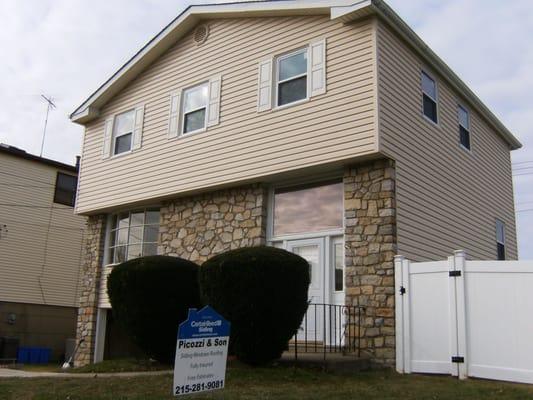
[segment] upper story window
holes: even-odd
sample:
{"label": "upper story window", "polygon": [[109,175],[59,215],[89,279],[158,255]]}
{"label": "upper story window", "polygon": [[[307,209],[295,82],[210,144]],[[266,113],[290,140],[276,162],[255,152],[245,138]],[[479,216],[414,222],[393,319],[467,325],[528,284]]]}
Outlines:
{"label": "upper story window", "polygon": [[109,249],[109,253],[108,264],[114,264],[121,263],[131,259],[143,256],[156,255],[157,251],[159,228],[159,209],[146,209],[130,212],[124,212],[116,214],[111,217]]}
{"label": "upper story window", "polygon": [[422,81],[423,113],[425,117],[426,117],[435,123],[438,123],[438,119],[437,94],[437,86],[435,80],[422,70]]}
{"label": "upper story window", "polygon": [[281,106],[307,99],[308,75],[308,49],[303,49],[296,52],[286,55],[277,58],[277,105]]}
{"label": "upper story window", "polygon": [[207,112],[209,87],[208,82],[200,85],[184,90],[182,108],[183,106],[183,126],[182,130],[183,134],[187,134],[205,129],[207,122]]}
{"label": "upper story window", "polygon": [[115,118],[113,129],[113,155],[117,155],[123,153],[131,151],[132,147],[132,141],[134,128],[135,116],[135,110],[131,110],[118,115]]}
{"label": "upper story window", "polygon": [[270,111],[274,108],[298,103],[326,93],[327,80],[326,75],[326,39],[322,38],[314,41],[304,48],[280,55],[272,55],[258,62],[258,81],[257,108],[258,112]]}
{"label": "upper story window", "polygon": [[222,75],[217,75],[212,77],[207,81],[201,84],[188,88],[175,90],[170,95],[169,119],[168,124],[168,138],[175,138],[198,132],[204,131],[219,124],[220,120],[220,102],[222,86]]}
{"label": "upper story window", "polygon": [[75,203],[77,184],[77,177],[72,175],[67,174],[60,172],[57,173],[56,182],[54,196],[54,203],[62,204],[73,207]]}
{"label": "upper story window", "polygon": [[496,231],[497,253],[497,259],[500,260],[505,260],[506,258],[505,241],[505,224],[504,222],[500,220],[496,220]]}
{"label": "upper story window", "polygon": [[343,204],[344,190],[342,182],[336,182],[327,184],[303,186],[290,188],[276,189],[274,193],[273,222],[273,236],[276,237],[293,234],[316,232],[341,229],[343,228],[343,222],[344,208]]}
{"label": "upper story window", "polygon": [[462,146],[469,150],[470,150],[471,146],[470,141],[470,118],[468,110],[463,107],[459,105],[458,108],[459,131],[460,137],[460,142]]}

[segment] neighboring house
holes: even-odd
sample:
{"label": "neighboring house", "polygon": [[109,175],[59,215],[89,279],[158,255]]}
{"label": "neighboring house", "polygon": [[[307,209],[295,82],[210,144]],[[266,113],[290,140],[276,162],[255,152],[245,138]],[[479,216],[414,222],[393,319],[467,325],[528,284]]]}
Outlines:
{"label": "neighboring house", "polygon": [[436,260],[462,248],[475,259],[517,258],[510,151],[522,145],[455,74],[414,33],[382,0],[280,1],[193,6],[181,14],[97,90],[70,117],[85,128],[81,173],[76,211],[89,217],[88,247],[92,250],[83,266],[81,305],[77,339],[85,339],[77,359],[78,365],[100,360],[111,351],[106,336],[113,335],[105,319],[111,315],[104,282],[113,265],[134,257],[158,253],[183,257],[199,263],[216,254],[236,247],[266,244],[282,247],[306,257],[313,264],[310,300],[317,303],[358,304],[366,306],[361,345],[383,363],[394,363],[394,298],[393,257],[399,253],[413,260]]}
{"label": "neighboring house", "polygon": [[[52,349],[51,358],[58,361],[64,357],[66,339],[75,338],[79,295],[78,286],[85,217],[74,215],[74,203],[76,191],[78,168],[51,160],[29,154],[15,147],[0,144],[0,343],[4,337],[17,340],[20,346],[42,347]],[[0,354],[0,358],[11,357],[14,354]]]}

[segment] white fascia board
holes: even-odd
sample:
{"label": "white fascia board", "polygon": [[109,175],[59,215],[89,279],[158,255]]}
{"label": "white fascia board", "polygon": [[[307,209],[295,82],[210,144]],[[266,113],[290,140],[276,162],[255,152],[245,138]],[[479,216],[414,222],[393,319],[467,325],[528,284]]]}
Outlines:
{"label": "white fascia board", "polygon": [[[86,123],[94,118],[98,109],[123,88],[145,68],[162,54],[201,19],[212,18],[217,18],[289,15],[296,15],[307,14],[311,15],[330,14],[331,6],[345,6],[353,4],[353,0],[342,0],[326,1],[322,0],[304,1],[283,0],[279,1],[236,3],[190,6],[150,41],[72,113],[70,117],[71,121],[82,124]],[[93,112],[89,111],[92,106]]]}

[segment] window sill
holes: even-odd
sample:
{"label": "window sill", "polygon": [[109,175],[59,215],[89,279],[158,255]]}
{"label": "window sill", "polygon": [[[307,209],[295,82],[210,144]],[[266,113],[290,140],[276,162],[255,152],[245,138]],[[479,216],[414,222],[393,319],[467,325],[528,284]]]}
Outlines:
{"label": "window sill", "polygon": [[277,106],[273,107],[272,111],[281,110],[300,105],[306,103],[310,101],[310,99],[308,96],[307,98],[290,103],[281,106]]}
{"label": "window sill", "polygon": [[470,155],[472,154],[472,152],[471,148],[468,148],[461,143],[459,143],[459,147],[465,152]]}
{"label": "window sill", "polygon": [[441,125],[437,122],[435,122],[424,114],[422,112],[422,117],[426,122],[439,129],[441,129]]}
{"label": "window sill", "polygon": [[108,159],[115,159],[119,158],[124,157],[133,153],[133,150],[128,150],[130,151],[125,152],[110,156]]}
{"label": "window sill", "polygon": [[185,133],[181,133],[177,138],[178,139],[185,138],[199,134],[203,133],[207,131],[207,127],[204,127],[204,128],[194,131]]}

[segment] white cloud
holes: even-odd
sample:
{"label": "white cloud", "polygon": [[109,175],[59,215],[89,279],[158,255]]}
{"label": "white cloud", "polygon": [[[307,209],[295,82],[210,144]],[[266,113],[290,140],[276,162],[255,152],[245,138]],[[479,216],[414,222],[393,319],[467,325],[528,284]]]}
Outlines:
{"label": "white cloud", "polygon": [[[71,163],[80,151],[82,128],[69,122],[67,115],[144,44],[191,2],[187,0],[44,0],[35,1],[1,0],[0,4],[0,45],[3,55],[0,65],[0,106],[0,142],[6,142],[38,154],[46,107],[39,94],[47,94],[55,98],[58,108],[51,113],[44,156]],[[533,160],[533,154],[530,149],[533,144],[533,109],[533,47],[530,39],[533,35],[533,8],[530,0],[514,0],[508,3],[497,0],[388,0],[390,4],[414,29],[471,87],[518,137],[524,144],[524,149],[513,153],[514,162]],[[521,257],[533,259],[533,246],[527,246],[533,236],[533,212],[520,212],[518,216]],[[518,209],[530,209],[526,201],[533,201],[533,176],[516,177],[515,184]],[[201,3],[226,2],[222,1],[205,0]]]}

